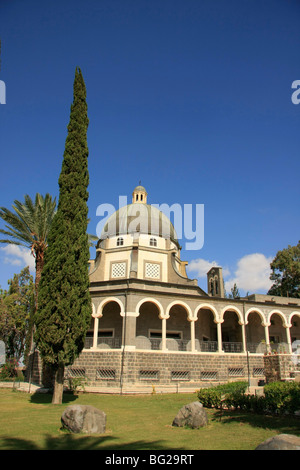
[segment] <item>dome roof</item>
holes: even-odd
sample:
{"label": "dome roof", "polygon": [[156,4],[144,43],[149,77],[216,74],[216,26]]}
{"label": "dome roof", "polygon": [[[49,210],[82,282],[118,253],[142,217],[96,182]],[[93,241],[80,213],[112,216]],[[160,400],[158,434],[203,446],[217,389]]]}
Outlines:
{"label": "dome roof", "polygon": [[136,202],[122,207],[111,215],[108,219],[101,233],[100,240],[118,235],[132,234],[137,233],[163,237],[164,238],[171,239],[178,247],[179,245],[176,232],[173,225],[167,216],[157,208],[148,204]]}
{"label": "dome roof", "polygon": [[137,186],[136,186],[133,192],[140,191],[146,192],[146,190],[143,186],[139,185]]}

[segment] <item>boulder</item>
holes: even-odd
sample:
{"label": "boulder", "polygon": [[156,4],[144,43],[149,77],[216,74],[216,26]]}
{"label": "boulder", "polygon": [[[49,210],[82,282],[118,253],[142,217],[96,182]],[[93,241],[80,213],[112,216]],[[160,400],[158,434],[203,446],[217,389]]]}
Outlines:
{"label": "boulder", "polygon": [[61,417],[62,426],[71,432],[76,433],[84,432],[82,433],[94,433],[101,434],[105,432],[106,426],[106,414],[102,411],[92,406],[86,405],[69,405],[64,411]]}
{"label": "boulder", "polygon": [[278,435],[270,438],[265,441],[259,445],[257,446],[255,450],[300,450],[300,437],[294,435],[288,434],[280,434]]}
{"label": "boulder", "polygon": [[181,408],[174,419],[172,425],[180,427],[187,426],[193,428],[197,428],[202,427],[207,425],[208,421],[207,415],[205,410],[203,406],[200,402],[196,401],[186,405]]}

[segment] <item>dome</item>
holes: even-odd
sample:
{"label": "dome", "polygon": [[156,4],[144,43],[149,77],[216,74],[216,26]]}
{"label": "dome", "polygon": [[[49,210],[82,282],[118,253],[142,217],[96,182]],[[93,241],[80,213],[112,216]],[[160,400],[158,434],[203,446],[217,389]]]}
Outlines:
{"label": "dome", "polygon": [[122,207],[111,215],[108,219],[101,233],[100,240],[110,237],[121,235],[138,233],[151,235],[171,239],[178,247],[179,245],[176,232],[173,225],[167,216],[157,208],[151,205],[144,203],[136,202]]}
{"label": "dome", "polygon": [[143,186],[139,185],[134,189],[133,193],[134,192],[141,191],[143,192],[146,192],[146,190]]}

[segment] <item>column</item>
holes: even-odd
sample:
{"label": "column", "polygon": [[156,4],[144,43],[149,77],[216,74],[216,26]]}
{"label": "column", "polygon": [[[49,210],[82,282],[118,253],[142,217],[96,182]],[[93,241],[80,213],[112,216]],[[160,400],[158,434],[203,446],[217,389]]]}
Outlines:
{"label": "column", "polygon": [[290,326],[285,326],[286,330],[286,334],[288,346],[288,353],[291,354],[292,354],[292,348],[291,339],[290,330]]}
{"label": "column", "polygon": [[122,334],[123,342],[122,347],[126,350],[135,350],[136,348],[135,344],[136,330],[136,320],[137,316],[136,312],[131,312],[127,311],[123,316],[123,330]]}
{"label": "column", "polygon": [[99,322],[99,317],[94,317],[94,324],[93,341],[93,349],[97,349],[98,334]]}
{"label": "column", "polygon": [[162,320],[162,351],[166,350],[166,318],[163,317]]}
{"label": "column", "polygon": [[264,325],[265,333],[265,335],[266,347],[268,353],[270,350],[270,345],[269,336],[268,325],[266,325],[268,324]]}
{"label": "column", "polygon": [[245,325],[244,323],[241,325],[242,329],[242,340],[243,348],[243,352],[246,353],[246,347],[245,332]]}
{"label": "column", "polygon": [[217,331],[218,347],[218,351],[219,353],[223,353],[222,342],[222,337],[221,322],[217,322]]}
{"label": "column", "polygon": [[190,322],[191,332],[191,351],[194,352],[195,352],[195,320],[193,320]]}

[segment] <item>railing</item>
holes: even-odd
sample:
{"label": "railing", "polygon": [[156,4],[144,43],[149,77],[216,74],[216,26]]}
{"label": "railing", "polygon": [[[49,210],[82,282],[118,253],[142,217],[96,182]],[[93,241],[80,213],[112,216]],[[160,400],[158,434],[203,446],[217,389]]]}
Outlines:
{"label": "railing", "polygon": [[[200,341],[199,343],[200,347],[199,350],[202,352],[217,352],[218,350],[218,342],[216,341]],[[198,349],[197,347],[197,342],[196,345],[196,349]]]}
{"label": "railing", "polygon": [[[120,349],[121,347],[121,338],[98,338],[97,341],[97,348],[102,349]],[[84,347],[85,349],[89,349],[93,347],[93,338],[91,337],[86,337]]]}
{"label": "railing", "polygon": [[222,342],[222,348],[225,353],[242,353],[243,351],[243,346],[242,342]]}
{"label": "railing", "polygon": [[[137,350],[162,350],[162,338],[149,338],[140,336],[136,338],[135,345]],[[176,352],[191,351],[191,340],[186,340],[171,338],[166,338],[166,350]],[[122,345],[122,341],[121,338],[97,338],[97,349],[120,349]],[[195,352],[209,352],[213,353],[218,352],[218,341],[200,341],[196,338],[195,343]],[[226,353],[243,353],[243,342],[222,342],[222,350]],[[254,353],[265,354],[268,350],[266,343],[262,342],[258,343],[252,343],[248,342],[246,348],[248,352],[254,354]],[[269,349],[271,352],[284,353],[288,353],[288,347],[287,343],[276,343],[270,345]],[[93,347],[93,338],[88,336],[85,340],[85,349],[89,349]]]}

